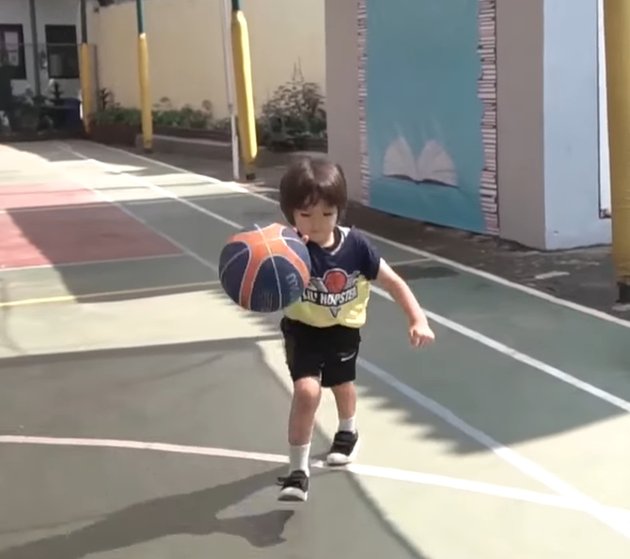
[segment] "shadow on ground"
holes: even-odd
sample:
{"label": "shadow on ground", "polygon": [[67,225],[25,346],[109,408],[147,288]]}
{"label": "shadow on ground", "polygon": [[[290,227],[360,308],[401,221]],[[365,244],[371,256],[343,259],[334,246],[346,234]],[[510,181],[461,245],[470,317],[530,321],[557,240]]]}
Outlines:
{"label": "shadow on ground", "polygon": [[220,484],[204,490],[145,501],[108,514],[103,518],[83,528],[64,534],[44,538],[6,549],[0,551],[0,559],[82,559],[93,554],[125,548],[153,540],[175,535],[201,536],[216,533],[237,536],[246,540],[251,547],[260,548],[278,546],[286,541],[282,535],[287,523],[296,512],[278,509],[255,515],[221,520],[217,516],[224,509],[242,500],[262,486],[275,482],[273,478],[286,470],[278,468],[271,472],[264,472],[236,482]]}
{"label": "shadow on ground", "polygon": [[[280,446],[284,452],[288,395],[267,366],[259,345],[267,336],[158,346],[10,358],[2,361],[3,392],[0,396],[0,423],[5,433],[61,435],[173,442],[239,449]],[[95,521],[61,534],[49,535],[0,549],[0,559],[83,559],[95,554],[124,549],[171,536],[236,536],[211,540],[213,557],[236,557],[244,544],[260,557],[326,557],[338,552],[349,559],[359,559],[369,555],[413,559],[428,559],[395,528],[354,477],[346,472],[314,471],[314,494],[306,505],[281,505],[276,501],[277,477],[286,473],[286,465],[271,467],[250,459],[234,470],[232,459],[203,457],[215,466],[208,469],[207,488],[141,500],[99,515]],[[73,488],[73,468],[61,469],[61,487],[52,485],[64,454],[53,454],[50,460],[6,467],[3,473],[15,490],[4,494],[0,521],[25,535],[31,526],[28,506],[49,512],[43,525],[62,526],[65,516],[86,518],[84,499]],[[24,497],[21,476],[42,476],[44,467],[49,481],[29,504],[11,501]],[[170,483],[157,461],[151,471],[152,485],[140,479],[125,481],[144,493],[154,492],[157,477],[161,493]],[[72,464],[92,464],[98,459],[89,448],[64,449],[76,458]],[[102,491],[124,491],[125,483],[102,485]],[[2,445],[3,452],[23,450],[28,445]],[[316,433],[315,446],[320,448],[328,444],[321,433]],[[101,478],[99,467],[89,471],[87,481]],[[178,545],[184,557],[188,539],[175,544],[172,539],[168,546]],[[255,493],[258,504],[255,511],[247,503]],[[201,468],[201,480],[194,478],[189,483],[207,484]],[[190,471],[183,467],[169,470],[170,475]],[[99,503],[91,499],[90,510],[100,510]],[[255,471],[250,475],[240,476],[244,467]],[[63,508],[55,501],[64,494]],[[118,500],[134,499],[123,493]],[[65,402],[63,411],[58,406],[60,399]],[[117,476],[128,475],[122,467]],[[140,468],[135,475],[146,475]]]}
{"label": "shadow on ground", "polygon": [[[499,399],[491,396],[484,385],[470,392],[468,406],[473,409],[488,404],[505,406],[501,416],[509,417],[500,429],[501,437],[496,436],[502,444],[508,445],[546,437],[618,416],[617,409],[597,402],[579,408],[579,412],[559,413],[551,420],[529,422],[525,428],[518,417],[513,417],[509,402],[524,400],[517,394],[508,394]],[[114,279],[102,273],[89,274],[80,267],[60,267],[56,270],[72,294],[79,296],[87,292],[111,290],[112,281],[118,281],[124,289],[157,285],[209,280],[213,277],[208,268],[193,260],[156,273],[151,271],[147,263],[140,263],[133,274],[124,276],[116,271]],[[222,229],[205,216],[191,211],[181,204],[170,200],[158,199],[142,210],[141,204],[134,207],[144,218],[166,223],[171,230],[186,230],[186,244],[194,245],[193,250],[209,260],[215,259],[223,244],[229,228]],[[376,213],[372,209],[352,207],[348,221],[398,241],[414,243],[414,235],[421,234],[425,225]],[[422,366],[441,371],[446,379],[437,400],[445,399],[462,390],[461,374],[467,363],[454,356],[460,339],[452,335],[452,349],[433,354],[433,361],[424,358]],[[388,393],[383,403],[394,409],[403,409],[408,422],[429,425],[427,432],[439,439],[448,436],[442,422],[410,405],[400,394],[385,390],[382,384],[366,378],[366,389],[376,397]],[[434,262],[427,264],[402,266],[398,269],[407,280],[451,277],[460,273]],[[225,162],[203,161],[199,158],[155,155],[156,158],[174,162],[195,172],[212,173],[221,178],[226,176]],[[268,219],[279,212],[275,206],[261,207],[260,200],[244,195],[237,203],[239,216],[248,216],[251,220]],[[275,183],[282,165],[270,165],[259,177],[265,184],[259,186],[265,195],[275,196]],[[81,159],[65,150],[48,152],[44,148],[32,146],[28,148],[52,160],[63,160]],[[192,197],[188,199],[207,209],[225,215],[221,199],[206,199]],[[127,172],[146,178],[155,173],[138,159],[134,169]],[[452,450],[458,453],[472,452],[472,447],[460,438],[453,441]],[[113,295],[92,301],[124,300],[149,296],[141,294]],[[420,391],[432,388],[433,380],[420,376],[418,382]],[[105,150],[103,160],[114,163],[122,154]],[[458,242],[443,240],[452,247],[460,245],[466,235],[460,234]],[[265,316],[252,315],[252,319],[262,325],[268,320]],[[213,296],[221,292],[220,287],[200,291]],[[40,243],[45,251],[47,238],[38,238],[33,234],[33,240]],[[626,380],[622,377],[619,382],[621,395],[624,386],[628,387]],[[505,258],[507,253],[497,248],[496,257]],[[269,324],[270,329],[277,331],[276,317]],[[526,252],[513,258],[529,258]],[[385,333],[378,338],[387,350],[388,343],[381,341]],[[25,234],[29,234],[28,224],[23,224]],[[486,348],[476,348],[480,352],[488,352]],[[222,168],[224,175],[213,171]],[[236,207],[232,200],[226,206]],[[240,217],[227,214],[231,220]],[[466,258],[474,258],[474,250]],[[168,293],[170,288],[164,287],[164,293]],[[528,386],[524,385],[519,388],[525,391]],[[486,395],[480,395],[478,391],[486,391]],[[199,292],[199,287],[189,289]],[[478,267],[484,267],[481,259]]]}

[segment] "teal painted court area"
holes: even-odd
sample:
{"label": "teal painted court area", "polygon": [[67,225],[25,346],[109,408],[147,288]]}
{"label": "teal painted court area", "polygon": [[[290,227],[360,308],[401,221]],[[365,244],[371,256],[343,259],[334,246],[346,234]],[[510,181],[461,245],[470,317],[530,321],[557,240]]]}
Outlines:
{"label": "teal painted court area", "polygon": [[335,403],[327,392],[318,414],[312,486],[307,504],[278,503],[276,478],[286,472],[286,424],[291,390],[278,329],[279,315],[254,315],[240,310],[224,296],[218,283],[217,260],[225,239],[241,227],[280,219],[271,184],[261,192],[192,173],[147,157],[86,142],[0,145],[0,237],[0,288],[0,462],[0,559],[43,557],[47,559],[193,557],[344,557],[531,559],[627,559],[630,549],[630,380],[630,323],[567,303],[383,238],[372,238],[387,260],[406,278],[428,312],[438,339],[433,347],[418,352],[408,346],[404,315],[380,289],[374,289],[362,346],[358,423],[363,443],[357,462],[344,470],[330,470],[321,461],[336,427]]}

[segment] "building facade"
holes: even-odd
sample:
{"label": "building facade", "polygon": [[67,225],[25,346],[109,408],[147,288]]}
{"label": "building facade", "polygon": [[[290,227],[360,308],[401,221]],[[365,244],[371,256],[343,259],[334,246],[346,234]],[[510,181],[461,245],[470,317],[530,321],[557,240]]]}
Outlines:
{"label": "building facade", "polygon": [[445,226],[492,235],[542,249],[560,249],[609,243],[611,238],[609,177],[606,140],[601,13],[601,0],[462,0],[455,2],[356,0],[344,2],[326,0],[326,33],[329,149],[331,156],[343,163],[351,180],[352,198],[382,211]]}
{"label": "building facade", "polygon": [[49,95],[53,80],[57,84],[63,97],[78,97],[80,89],[78,48],[79,31],[78,24],[79,2],[75,0],[1,0],[0,5],[0,64],[9,65],[12,69],[12,84],[14,95],[21,95],[28,91],[35,95]]}

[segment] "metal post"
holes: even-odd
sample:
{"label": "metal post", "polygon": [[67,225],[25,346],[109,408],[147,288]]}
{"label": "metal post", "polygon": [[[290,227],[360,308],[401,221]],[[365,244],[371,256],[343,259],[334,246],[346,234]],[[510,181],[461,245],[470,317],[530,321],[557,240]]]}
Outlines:
{"label": "metal post", "polygon": [[230,118],[232,153],[233,179],[240,180],[239,161],[238,133],[237,131],[234,86],[234,79],[232,63],[233,56],[231,44],[230,29],[231,12],[230,5],[230,0],[223,0],[222,5],[222,22],[224,63],[226,87],[228,110]]}
{"label": "metal post", "polygon": [[38,37],[38,27],[35,0],[29,0],[29,6],[31,30],[31,36],[34,66],[35,94],[37,96],[41,96],[41,74]]}

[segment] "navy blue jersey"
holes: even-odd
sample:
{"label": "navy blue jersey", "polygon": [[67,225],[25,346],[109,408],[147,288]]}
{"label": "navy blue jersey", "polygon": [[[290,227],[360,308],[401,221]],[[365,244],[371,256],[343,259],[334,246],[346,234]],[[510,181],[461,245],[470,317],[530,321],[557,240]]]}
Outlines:
{"label": "navy blue jersey", "polygon": [[285,314],[288,318],[318,327],[325,327],[339,325],[356,328],[360,327],[366,322],[366,311],[370,293],[370,281],[376,279],[380,265],[380,256],[365,236],[355,228],[337,227],[335,233],[335,242],[332,247],[324,248],[310,241],[307,245],[312,262],[311,279],[300,300],[285,309]]}

